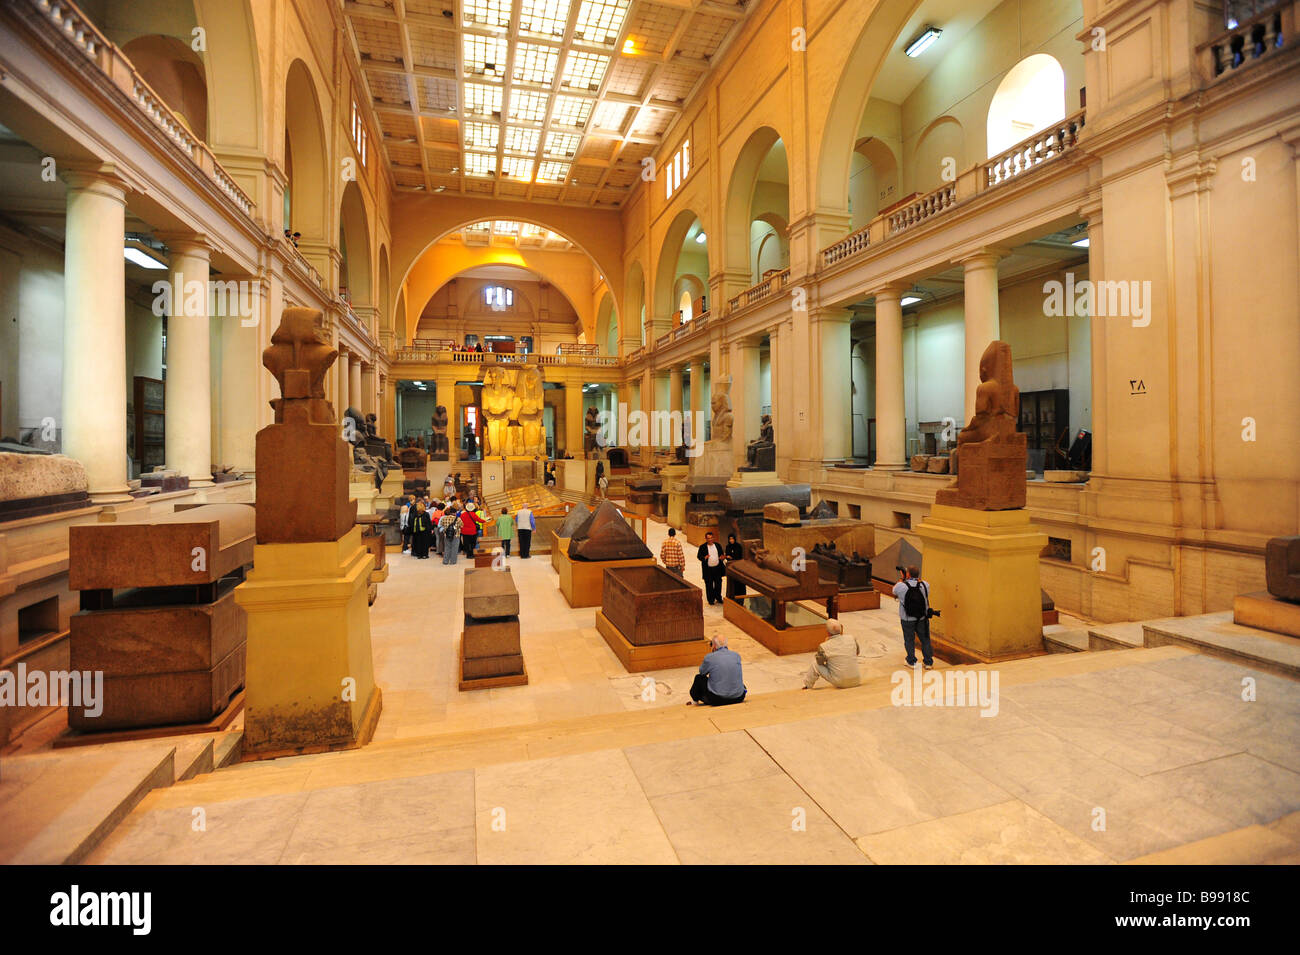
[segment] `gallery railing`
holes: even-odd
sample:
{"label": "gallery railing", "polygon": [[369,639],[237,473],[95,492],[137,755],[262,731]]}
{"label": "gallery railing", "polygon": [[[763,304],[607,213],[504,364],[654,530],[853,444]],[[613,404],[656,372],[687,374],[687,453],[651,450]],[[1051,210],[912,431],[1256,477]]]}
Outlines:
{"label": "gallery railing", "polygon": [[126,55],[103,35],[77,6],[67,0],[20,0],[37,15],[34,23],[44,23],[53,27],[64,41],[96,65],[103,78],[123,91],[149,119],[166,141],[186,155],[202,175],[212,182],[245,216],[252,218],[254,204],[219,163],[207,145],[195,136],[137,72]]}
{"label": "gallery railing", "polygon": [[303,274],[306,279],[319,288],[324,289],[324,281],[318,270],[306,259],[296,245],[287,236],[281,236],[282,247],[286,252],[292,264]]}
{"label": "gallery railing", "polygon": [[396,349],[396,361],[459,365],[510,364],[583,367],[618,367],[620,362],[617,357],[585,354],[556,354],[518,353],[514,354],[486,352],[458,352],[447,349],[415,346]]}
{"label": "gallery railing", "polygon": [[769,276],[762,281],[731,298],[728,302],[728,309],[733,312],[770,297],[778,292],[788,284],[790,276],[790,269],[786,268]]}
{"label": "gallery railing", "polygon": [[1021,141],[1011,148],[959,174],[955,180],[873,219],[867,226],[822,249],[820,254],[821,268],[828,268],[853,259],[903,233],[944,214],[952,208],[989,190],[1029,175],[1047,163],[1074,151],[1085,124],[1085,112],[1080,110]]}
{"label": "gallery railing", "polygon": [[1300,26],[1299,3],[1284,3],[1262,12],[1197,48],[1197,58],[1204,86],[1211,85],[1265,58],[1288,45],[1294,46],[1295,31]]}

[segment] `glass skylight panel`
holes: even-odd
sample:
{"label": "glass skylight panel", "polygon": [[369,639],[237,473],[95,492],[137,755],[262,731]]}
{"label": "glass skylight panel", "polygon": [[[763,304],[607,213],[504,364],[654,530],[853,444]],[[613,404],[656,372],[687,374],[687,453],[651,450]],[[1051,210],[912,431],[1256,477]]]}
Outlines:
{"label": "glass skylight panel", "polygon": [[524,90],[514,89],[511,93],[509,115],[510,121],[520,121],[540,123],[544,120],[549,99],[548,94]]}
{"label": "glass skylight panel", "polygon": [[519,31],[545,36],[562,37],[565,30],[570,7],[570,0],[522,0],[520,6]]}
{"label": "glass skylight panel", "polygon": [[530,156],[535,154],[540,141],[541,131],[536,129],[508,126],[505,131],[505,151],[515,153],[524,153]]}
{"label": "glass skylight panel", "polygon": [[465,25],[484,25],[494,27],[508,27],[512,6],[512,0],[463,0],[463,16]]}
{"label": "glass skylight panel", "polygon": [[504,76],[507,54],[507,42],[505,38],[466,34],[463,39],[463,48],[466,74],[499,77]]}
{"label": "glass skylight panel", "polygon": [[570,49],[567,56],[563,80],[564,84],[574,89],[597,90],[608,68],[610,60],[609,56]]}
{"label": "glass skylight panel", "polygon": [[495,175],[495,167],[496,159],[495,155],[487,155],[467,152],[465,156],[466,174],[470,176],[491,177]]}
{"label": "glass skylight panel", "polygon": [[600,103],[595,112],[594,127],[602,129],[616,131],[621,133],[629,109],[627,105],[615,102],[604,101]]}
{"label": "glass skylight panel", "polygon": [[490,116],[500,113],[502,101],[502,89],[498,87],[472,83],[465,83],[464,87],[465,97],[465,107],[468,113],[477,115]]}
{"label": "glass skylight panel", "polygon": [[498,235],[514,236],[519,233],[521,224],[517,221],[512,221],[496,220],[494,227],[494,232]]}
{"label": "glass skylight panel", "polygon": [[628,10],[628,0],[583,0],[578,15],[575,31],[576,36],[589,42],[612,45],[616,42]]}
{"label": "glass skylight panel", "polygon": [[491,221],[484,221],[475,223],[467,227],[467,231],[476,232],[490,232],[493,224]]}
{"label": "glass skylight panel", "polygon": [[527,223],[522,226],[521,234],[523,238],[532,239],[545,239],[549,234],[547,230],[537,225],[531,223]]}
{"label": "glass skylight panel", "polygon": [[532,178],[534,166],[534,160],[520,157],[507,156],[502,159],[502,173],[512,178],[528,180]]}
{"label": "glass skylight panel", "polygon": [[464,126],[465,144],[466,149],[488,151],[497,149],[500,127],[495,124],[472,122],[465,122]]}
{"label": "glass skylight panel", "polygon": [[552,114],[552,120],[556,125],[578,128],[584,127],[591,113],[593,101],[576,97],[558,96]]}
{"label": "glass skylight panel", "polygon": [[520,42],[515,49],[513,76],[514,81],[549,87],[553,84],[558,61],[558,52],[556,48]]}
{"label": "glass skylight panel", "polygon": [[546,138],[545,153],[548,157],[564,157],[571,158],[575,156],[582,139],[578,134],[556,131],[549,131]]}
{"label": "glass skylight panel", "polygon": [[570,164],[552,161],[544,161],[540,165],[537,177],[538,181],[563,183],[568,175]]}

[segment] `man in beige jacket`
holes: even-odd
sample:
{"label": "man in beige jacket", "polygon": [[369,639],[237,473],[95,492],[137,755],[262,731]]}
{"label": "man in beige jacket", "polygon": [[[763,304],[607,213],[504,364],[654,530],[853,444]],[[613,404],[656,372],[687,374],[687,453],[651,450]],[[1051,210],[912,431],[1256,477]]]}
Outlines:
{"label": "man in beige jacket", "polygon": [[821,644],[816,652],[815,659],[804,679],[804,689],[812,688],[820,676],[837,689],[860,685],[860,673],[857,659],[859,648],[856,639],[844,633],[842,623],[836,619],[827,619],[826,624],[828,639]]}

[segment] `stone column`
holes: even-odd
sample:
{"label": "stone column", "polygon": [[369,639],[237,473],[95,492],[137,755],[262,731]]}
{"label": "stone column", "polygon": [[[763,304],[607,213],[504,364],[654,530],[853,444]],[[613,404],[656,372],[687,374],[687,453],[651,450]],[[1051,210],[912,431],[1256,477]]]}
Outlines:
{"label": "stone column", "polygon": [[575,458],[583,457],[584,414],[583,407],[583,383],[578,379],[571,379],[564,384],[565,399],[564,416],[565,449]]}
{"label": "stone column", "polygon": [[212,405],[209,308],[208,288],[211,250],[202,236],[158,233],[157,237],[167,245],[170,255],[170,277],[172,284],[172,308],[168,318],[167,347],[165,446],[167,465],[189,478],[191,487],[212,486],[212,450],[211,445]]}
{"label": "stone column", "polygon": [[676,422],[681,420],[683,408],[682,404],[683,390],[682,365],[674,365],[669,370],[669,414],[675,412],[678,417],[673,419],[671,443],[674,448],[682,443],[682,429]]}
{"label": "stone column", "polygon": [[[353,356],[349,364],[348,393],[348,404],[360,412],[365,413],[362,385],[362,364],[360,356]],[[364,419],[358,423],[359,427],[364,424]]]}
{"label": "stone column", "polygon": [[691,418],[689,440],[694,440],[695,436],[700,436],[704,435],[703,421],[707,420],[709,412],[705,407],[703,397],[705,376],[703,356],[697,356],[691,360],[690,377],[690,404]]}
{"label": "stone column", "polygon": [[733,415],[733,454],[738,467],[746,462],[745,453],[748,442],[758,437],[761,407],[759,389],[760,345],[757,341],[742,340],[731,343],[731,375],[732,383],[730,393]]}
{"label": "stone column", "polygon": [[340,346],[338,359],[335,363],[336,377],[335,385],[337,398],[335,411],[341,422],[349,405],[349,353]]}
{"label": "stone column", "polygon": [[74,170],[65,172],[67,211],[65,231],[63,380],[62,391],[62,453],[79,460],[86,469],[90,494],[97,504],[130,501],[128,490],[125,298],[123,243],[125,228],[125,184],[108,172]]}
{"label": "stone column", "polygon": [[[449,464],[459,461],[459,451],[460,421],[456,402],[455,385],[456,379],[454,365],[447,373],[438,375],[435,381],[435,402],[446,407],[448,417],[447,437],[449,448]],[[425,422],[419,422],[415,425],[420,428],[426,427]],[[408,421],[407,426],[412,426]]]}
{"label": "stone column", "polygon": [[1000,329],[997,263],[1002,254],[993,250],[984,249],[958,261],[964,268],[965,350],[965,421],[969,422],[975,412],[975,394],[979,381],[979,361],[989,343],[1000,338]]}
{"label": "stone column", "polygon": [[840,461],[852,456],[851,312],[839,309],[829,309],[818,313],[816,324],[820,349],[820,453],[813,455],[825,461]]}
{"label": "stone column", "polygon": [[361,404],[359,409],[365,414],[377,413],[376,408],[376,375],[375,366],[371,363],[367,363],[361,366],[360,377]]}
{"label": "stone column", "polygon": [[884,470],[904,469],[907,465],[903,341],[903,319],[901,298],[906,286],[891,285],[875,291],[875,322],[876,336],[875,375],[876,461],[873,468]]}

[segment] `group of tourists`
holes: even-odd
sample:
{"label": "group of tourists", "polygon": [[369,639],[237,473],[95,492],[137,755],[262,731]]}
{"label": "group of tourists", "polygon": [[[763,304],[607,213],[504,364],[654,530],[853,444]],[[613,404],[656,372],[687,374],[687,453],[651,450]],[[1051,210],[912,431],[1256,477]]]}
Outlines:
{"label": "group of tourists", "polygon": [[443,492],[450,485],[454,493],[446,495],[446,500],[433,500],[427,495],[408,494],[399,511],[399,524],[403,539],[402,553],[410,553],[415,559],[428,559],[432,553],[442,557],[444,565],[456,564],[460,554],[472,558],[483,531],[491,523],[506,556],[510,556],[515,536],[520,540],[520,558],[530,558],[531,537],[536,525],[532,510],[525,506],[512,516],[505,507],[493,522],[472,491],[463,498],[455,494],[450,476]]}

